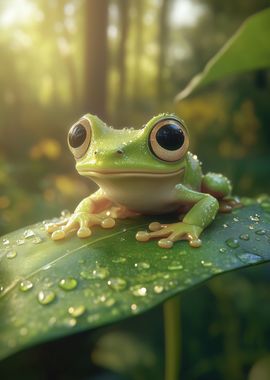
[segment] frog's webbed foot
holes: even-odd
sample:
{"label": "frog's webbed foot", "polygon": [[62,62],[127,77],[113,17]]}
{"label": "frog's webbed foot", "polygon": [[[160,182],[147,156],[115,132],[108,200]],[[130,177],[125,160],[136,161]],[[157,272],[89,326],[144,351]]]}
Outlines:
{"label": "frog's webbed foot", "polygon": [[191,247],[198,247],[201,245],[201,241],[199,237],[203,229],[201,227],[181,222],[169,224],[161,224],[157,222],[154,222],[149,225],[149,229],[151,232],[144,231],[140,231],[136,234],[136,238],[138,241],[145,242],[153,238],[162,238],[158,241],[158,245],[163,248],[171,248],[173,245],[173,243],[179,240],[188,240]]}
{"label": "frog's webbed foot", "polygon": [[226,197],[219,200],[219,212],[225,213],[229,213],[230,212],[234,209],[236,208],[240,208],[243,206],[240,201],[239,198],[230,196],[232,197]]}
{"label": "frog's webbed foot", "polygon": [[77,230],[77,236],[80,238],[85,238],[91,236],[92,232],[90,227],[95,225],[99,225],[104,228],[111,228],[115,226],[115,221],[112,217],[101,214],[93,214],[85,212],[79,212],[73,214],[68,218],[56,223],[50,223],[45,226],[47,231],[53,234],[51,236],[52,240],[60,240],[65,238],[69,232]]}

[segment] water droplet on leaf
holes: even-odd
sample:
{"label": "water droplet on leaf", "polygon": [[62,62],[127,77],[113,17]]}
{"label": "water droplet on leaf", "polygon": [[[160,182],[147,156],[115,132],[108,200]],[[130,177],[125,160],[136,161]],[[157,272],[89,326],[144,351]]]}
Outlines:
{"label": "water droplet on leaf", "polygon": [[93,270],[92,274],[93,273],[94,278],[104,279],[108,277],[109,275],[109,270],[105,267],[99,267],[94,270]]}
{"label": "water droplet on leaf", "polygon": [[238,257],[243,263],[250,264],[256,263],[264,259],[260,256],[260,255],[252,253],[246,252],[242,253],[237,255]]}
{"label": "water droplet on leaf", "polygon": [[34,231],[30,229],[26,230],[25,230],[23,234],[24,238],[26,238],[26,239],[34,237],[35,235]]}
{"label": "water droplet on leaf", "polygon": [[250,238],[248,234],[242,234],[238,237],[242,240],[248,241]]}
{"label": "water droplet on leaf", "polygon": [[107,283],[111,289],[118,291],[125,289],[127,284],[126,280],[122,278],[118,277],[119,278],[110,278]]}
{"label": "water droplet on leaf", "polygon": [[137,285],[130,287],[130,291],[131,290],[133,295],[141,297],[143,297],[147,295],[147,288],[141,285]]}
{"label": "water droplet on leaf", "polygon": [[139,263],[135,263],[134,266],[139,270],[148,269],[150,268],[150,264],[146,262],[137,262]]}
{"label": "water droplet on leaf", "polygon": [[154,288],[154,292],[157,294],[159,294],[163,292],[164,291],[164,287],[161,285],[155,285]]}
{"label": "water droplet on leaf", "polygon": [[12,251],[8,251],[6,254],[6,256],[8,259],[12,259],[16,257],[17,256],[17,252],[14,250],[10,250]]}
{"label": "water droplet on leaf", "polygon": [[72,307],[74,306],[69,307],[68,312],[72,317],[76,318],[84,314],[86,310],[85,306],[83,305],[79,305],[81,306]]}
{"label": "water droplet on leaf", "polygon": [[255,231],[255,234],[260,235],[265,235],[266,233],[267,232],[263,229],[258,229],[260,230]]}
{"label": "water droplet on leaf", "polygon": [[227,251],[227,249],[223,247],[219,249],[219,252],[222,253],[226,253]]}
{"label": "water droplet on leaf", "polygon": [[16,239],[16,243],[19,247],[19,245],[23,245],[25,242],[25,240],[23,239],[18,239],[17,241]]}
{"label": "water droplet on leaf", "polygon": [[68,277],[60,280],[59,284],[58,284],[60,288],[64,289],[62,290],[68,290],[66,291],[72,290],[76,288],[78,283],[76,279],[72,277]]}
{"label": "water droplet on leaf", "polygon": [[229,238],[231,239],[227,239],[226,242],[227,246],[229,246],[229,247],[234,249],[239,247],[240,245],[238,240],[237,239]]}
{"label": "water droplet on leaf", "polygon": [[40,304],[45,305],[49,304],[54,301],[55,297],[56,297],[55,293],[51,290],[43,290],[38,293],[38,300]]}
{"label": "water droplet on leaf", "polygon": [[179,270],[183,269],[183,265],[179,262],[178,261],[174,261],[168,266],[168,270]]}
{"label": "water droplet on leaf", "polygon": [[122,263],[126,262],[126,258],[124,257],[118,257],[113,259],[112,258],[112,262],[118,264],[118,263]]}
{"label": "water droplet on leaf", "polygon": [[201,260],[201,263],[203,267],[210,267],[214,264],[212,262],[206,261],[205,260]]}
{"label": "water droplet on leaf", "polygon": [[22,280],[20,283],[19,289],[24,292],[28,291],[29,290],[33,287],[33,283],[29,280]]}

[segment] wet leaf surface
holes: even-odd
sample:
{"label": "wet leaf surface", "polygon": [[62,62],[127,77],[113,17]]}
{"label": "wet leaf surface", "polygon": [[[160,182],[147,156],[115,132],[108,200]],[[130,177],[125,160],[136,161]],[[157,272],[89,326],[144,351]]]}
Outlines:
{"label": "wet leaf surface", "polygon": [[172,249],[160,249],[156,242],[140,243],[135,240],[136,232],[146,227],[154,218],[139,218],[118,222],[117,227],[111,230],[96,228],[91,238],[81,240],[73,235],[68,240],[57,242],[51,241],[41,223],[16,231],[1,238],[0,247],[0,357],[5,357],[28,346],[87,329],[104,325],[144,312],[180,292],[224,272],[270,260],[270,203],[267,199],[259,203],[255,203],[235,210],[230,214],[219,214],[214,222],[202,235],[203,245],[199,248],[192,248],[184,241],[176,243]]}

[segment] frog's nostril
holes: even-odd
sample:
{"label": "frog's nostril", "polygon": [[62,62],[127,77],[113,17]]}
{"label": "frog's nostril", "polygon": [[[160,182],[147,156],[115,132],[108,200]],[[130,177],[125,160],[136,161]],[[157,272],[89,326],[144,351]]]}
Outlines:
{"label": "frog's nostril", "polygon": [[121,149],[117,149],[116,153],[117,151],[117,154],[121,155],[125,152]]}
{"label": "frog's nostril", "polygon": [[94,151],[94,154],[97,155],[98,151]]}

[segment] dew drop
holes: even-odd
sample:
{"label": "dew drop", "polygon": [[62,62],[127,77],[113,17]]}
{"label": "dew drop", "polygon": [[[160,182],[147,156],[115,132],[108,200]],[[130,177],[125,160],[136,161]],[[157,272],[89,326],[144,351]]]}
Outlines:
{"label": "dew drop", "polygon": [[265,235],[266,233],[267,232],[263,229],[258,229],[260,230],[255,231],[255,234],[260,235]]}
{"label": "dew drop", "polygon": [[150,264],[146,262],[137,262],[139,263],[135,263],[134,266],[139,270],[149,269],[150,268]]}
{"label": "dew drop", "polygon": [[230,226],[227,224],[223,224],[224,229],[225,228],[228,228]]}
{"label": "dew drop", "polygon": [[183,265],[181,265],[181,263],[177,261],[174,261],[168,266],[168,270],[179,270],[183,269]]}
{"label": "dew drop", "polygon": [[107,278],[109,275],[109,270],[105,267],[98,267],[97,269],[93,270],[92,275],[93,273],[94,278],[103,279]]}
{"label": "dew drop", "polygon": [[93,276],[92,272],[86,271],[81,271],[80,274],[81,278],[86,279],[84,280],[88,280],[93,279]]}
{"label": "dew drop", "polygon": [[38,300],[40,304],[45,305],[49,304],[54,301],[55,297],[56,297],[55,293],[51,290],[43,290],[38,293]]}
{"label": "dew drop", "polygon": [[23,292],[25,292],[29,290],[33,287],[33,283],[29,280],[23,280],[20,282],[19,289]]}
{"label": "dew drop", "polygon": [[17,252],[14,250],[10,250],[12,251],[8,251],[6,254],[6,256],[8,259],[12,259],[16,257],[17,256]]}
{"label": "dew drop", "polygon": [[250,238],[248,234],[242,234],[238,237],[242,240],[248,241]]}
{"label": "dew drop", "polygon": [[238,240],[237,239],[229,238],[231,239],[227,239],[226,242],[227,246],[234,249],[239,247],[239,245],[240,245]]}
{"label": "dew drop", "polygon": [[256,263],[264,259],[260,256],[260,255],[248,252],[245,252],[237,255],[238,257],[243,263],[250,264]]}
{"label": "dew drop", "polygon": [[113,259],[112,258],[112,262],[118,264],[118,263],[122,263],[126,262],[126,258],[124,257],[118,257]]}
{"label": "dew drop", "polygon": [[68,312],[72,317],[76,318],[82,315],[86,312],[86,309],[84,305],[82,305],[74,307],[72,306],[68,308]]}
{"label": "dew drop", "polygon": [[7,239],[5,237],[2,241],[3,245],[9,245],[10,243],[11,242]]}
{"label": "dew drop", "polygon": [[70,318],[66,320],[66,325],[69,327],[75,327],[77,323],[77,320],[74,318]]}
{"label": "dew drop", "polygon": [[34,244],[38,244],[42,242],[42,240],[39,236],[35,236],[32,240],[31,238],[31,243]]}
{"label": "dew drop", "polygon": [[161,285],[155,285],[154,288],[154,292],[157,294],[159,294],[163,292],[164,291],[164,287]]}
{"label": "dew drop", "polygon": [[210,267],[214,264],[212,262],[201,260],[201,265],[204,267]]}
{"label": "dew drop", "polygon": [[64,290],[68,290],[67,291],[75,289],[77,287],[78,283],[76,279],[70,276],[71,277],[68,277],[61,279],[58,285],[60,285],[58,286]]}
{"label": "dew drop", "polygon": [[258,222],[260,221],[260,215],[256,214],[253,216],[251,216],[249,217],[251,221]]}
{"label": "dew drop", "polygon": [[4,291],[4,286],[2,285],[0,285],[0,293]]}
{"label": "dew drop", "polygon": [[16,243],[19,247],[19,245],[23,245],[25,242],[25,240],[23,239],[18,239],[17,241],[16,239]]}
{"label": "dew drop", "polygon": [[34,231],[30,229],[26,230],[25,230],[23,234],[24,238],[26,238],[26,239],[34,237],[35,235]]}
{"label": "dew drop", "polygon": [[131,290],[133,295],[141,297],[143,297],[147,295],[147,288],[141,285],[137,285],[133,286],[129,289]]}
{"label": "dew drop", "polygon": [[219,249],[219,252],[223,254],[227,252],[227,249],[223,247]]}
{"label": "dew drop", "polygon": [[110,278],[107,283],[109,286],[109,287],[113,289],[113,290],[120,291],[126,288],[127,283],[125,279],[118,277],[116,278]]}
{"label": "dew drop", "polygon": [[234,217],[233,220],[235,222],[239,222],[239,218],[238,217]]}

